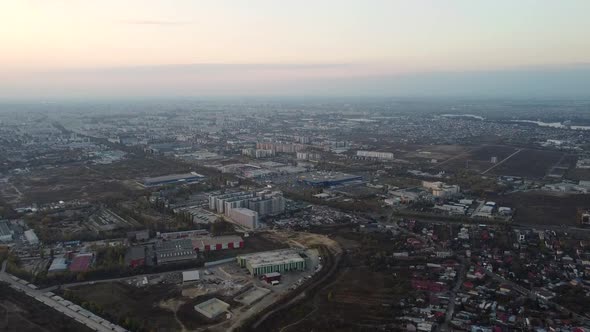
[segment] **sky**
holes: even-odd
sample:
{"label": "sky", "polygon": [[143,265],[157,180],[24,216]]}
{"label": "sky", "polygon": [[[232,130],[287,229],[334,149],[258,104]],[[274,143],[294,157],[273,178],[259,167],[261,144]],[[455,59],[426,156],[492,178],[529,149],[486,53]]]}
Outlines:
{"label": "sky", "polygon": [[0,98],[127,96],[295,95],[470,96],[590,97],[590,20],[586,17],[590,10],[590,0],[405,0],[297,0],[213,0],[0,0]]}

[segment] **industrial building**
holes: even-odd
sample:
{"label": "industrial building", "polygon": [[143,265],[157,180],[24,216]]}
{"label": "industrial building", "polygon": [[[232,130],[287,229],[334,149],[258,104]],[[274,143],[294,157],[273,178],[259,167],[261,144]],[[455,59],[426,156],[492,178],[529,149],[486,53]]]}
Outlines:
{"label": "industrial building", "polygon": [[192,245],[192,249],[196,252],[203,252],[220,250],[244,248],[244,242],[242,238],[238,236],[228,235],[229,236],[205,237],[198,237],[190,239]]}
{"label": "industrial building", "polygon": [[390,152],[367,151],[360,150],[358,150],[357,153],[357,157],[372,159],[387,160],[393,160],[394,158],[394,154]]}
{"label": "industrial building", "polygon": [[237,256],[237,262],[241,267],[245,267],[253,275],[260,275],[275,272],[284,272],[294,270],[303,271],[307,265],[306,258],[308,257],[293,249],[281,249],[283,250],[278,250],[256,253]]}
{"label": "industrial building", "polygon": [[143,184],[147,187],[159,186],[163,185],[185,183],[189,183],[196,182],[206,177],[195,172],[190,173],[180,174],[174,174],[156,177],[149,178],[145,178]]}
{"label": "industrial building", "polygon": [[196,206],[180,208],[174,210],[175,213],[183,213],[189,215],[193,223],[198,224],[208,224],[213,223],[217,221],[218,217],[217,215],[211,212]]}
{"label": "industrial building", "polygon": [[241,226],[252,230],[258,228],[258,221],[259,217],[257,212],[249,209],[243,208],[236,208],[230,210],[229,216],[230,220],[234,223]]}
{"label": "industrial building", "polygon": [[352,175],[338,172],[317,172],[313,173],[307,174],[299,177],[299,181],[304,183],[304,184],[316,187],[331,187],[336,186],[347,185],[355,183],[359,183],[363,180],[361,176]]}
{"label": "industrial building", "polygon": [[157,237],[167,240],[185,238],[191,237],[208,235],[210,233],[206,230],[197,229],[197,230],[180,231],[176,232],[157,233]]}
{"label": "industrial building", "polygon": [[175,239],[177,240],[163,241],[156,243],[155,252],[156,260],[157,264],[162,264],[173,263],[181,261],[197,259],[199,254],[194,250],[193,244],[191,239]]}

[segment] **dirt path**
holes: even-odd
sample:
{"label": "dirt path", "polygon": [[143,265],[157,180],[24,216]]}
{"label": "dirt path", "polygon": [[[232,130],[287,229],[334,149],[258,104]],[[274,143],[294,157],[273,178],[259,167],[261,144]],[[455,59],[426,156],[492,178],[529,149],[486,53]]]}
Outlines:
{"label": "dirt path", "polygon": [[507,161],[514,156],[524,150],[522,149],[518,149],[518,150],[510,155],[504,159],[486,170],[481,173],[482,175],[485,174],[491,170],[502,164]]}

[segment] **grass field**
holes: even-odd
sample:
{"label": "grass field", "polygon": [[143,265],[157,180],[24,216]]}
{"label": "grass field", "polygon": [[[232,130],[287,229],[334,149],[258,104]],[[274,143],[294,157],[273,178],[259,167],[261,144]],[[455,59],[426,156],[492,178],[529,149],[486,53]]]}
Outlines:
{"label": "grass field", "polygon": [[518,176],[539,179],[545,177],[548,173],[562,158],[565,154],[557,151],[541,150],[536,150],[526,149],[518,153],[502,164],[490,171],[490,174]]}
{"label": "grass field", "polygon": [[514,207],[516,211],[514,218],[514,223],[525,224],[546,224],[557,225],[561,224],[570,225],[575,225],[577,221],[576,218],[578,208],[588,208],[590,205],[590,195],[563,195],[549,194],[545,192],[528,192],[526,193],[518,193],[499,197],[495,200],[501,205],[505,204]]}

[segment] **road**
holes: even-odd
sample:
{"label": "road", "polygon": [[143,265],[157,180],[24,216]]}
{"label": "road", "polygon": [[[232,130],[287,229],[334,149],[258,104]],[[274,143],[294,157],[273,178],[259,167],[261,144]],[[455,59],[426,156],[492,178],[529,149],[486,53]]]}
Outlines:
{"label": "road", "polygon": [[453,317],[455,308],[455,300],[457,292],[460,288],[463,282],[465,275],[465,271],[467,267],[467,263],[465,257],[458,257],[461,263],[461,267],[458,273],[457,280],[453,288],[450,293],[449,298],[449,303],[446,311],[445,320],[443,324],[437,330],[444,331],[448,331],[448,325]]}
{"label": "road", "polygon": [[[85,325],[92,330],[101,332],[112,331],[113,329],[106,326],[87,317],[71,309],[59,302],[44,294],[43,290],[37,290],[22,284],[12,278],[11,275],[5,272],[7,261],[5,260],[2,264],[2,268],[0,274],[0,280],[7,283],[17,290],[20,291],[42,303]],[[121,327],[111,323],[109,323],[119,331],[128,331]],[[107,320],[101,319],[105,321]]]}

